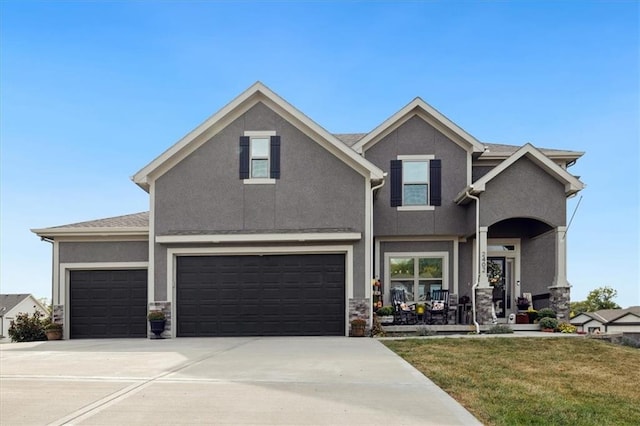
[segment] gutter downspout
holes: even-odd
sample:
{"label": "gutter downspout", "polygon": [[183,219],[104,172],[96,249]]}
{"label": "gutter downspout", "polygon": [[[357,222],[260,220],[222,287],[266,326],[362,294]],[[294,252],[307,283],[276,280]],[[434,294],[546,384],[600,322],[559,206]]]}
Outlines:
{"label": "gutter downspout", "polygon": [[[475,326],[476,330],[476,334],[480,334],[480,330],[479,323],[477,322],[476,299],[476,290],[479,286],[480,274],[480,256],[479,247],[480,249],[479,240],[479,215],[480,217],[479,202],[480,202],[479,198],[470,194],[469,189],[465,193],[466,197],[475,200],[476,210],[476,225],[475,242],[476,254],[475,259],[477,275],[476,280],[472,287],[472,304],[473,322]],[[472,185],[470,189],[474,189]]]}
{"label": "gutter downspout", "polygon": [[[371,201],[370,224],[370,235],[371,239],[370,244],[370,266],[372,269],[372,277],[374,277],[373,272],[375,260],[374,250],[375,246],[374,239],[374,205],[374,191],[381,188],[385,185],[387,173],[385,172],[381,183],[371,188]],[[370,305],[370,318],[373,319],[373,302]],[[370,286],[373,284],[369,283],[367,284]],[[373,297],[372,295],[371,301],[373,301]]]}

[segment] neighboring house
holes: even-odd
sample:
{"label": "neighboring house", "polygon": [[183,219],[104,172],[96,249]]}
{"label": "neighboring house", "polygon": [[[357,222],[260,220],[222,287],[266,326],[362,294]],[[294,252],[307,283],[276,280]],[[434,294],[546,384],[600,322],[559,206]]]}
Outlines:
{"label": "neighboring house", "polygon": [[569,286],[566,277],[566,199],[580,191],[584,184],[566,170],[584,153],[536,148],[529,143],[521,147],[481,143],[418,97],[368,134],[331,134],[262,84],[256,83],[134,175],[132,180],[149,194],[150,212],[34,230],[36,234],[54,244],[53,300],[64,319],[65,337],[115,337],[148,335],[145,316],[148,309],[163,309],[169,317],[166,336],[311,335],[347,335],[352,317],[372,318],[372,279],[381,279],[384,303],[389,303],[391,287],[403,287],[412,301],[424,300],[433,289],[443,288],[461,296],[471,296],[473,283],[477,282],[478,321],[491,321],[491,289],[486,274],[488,261],[500,265],[504,287],[498,311],[504,321],[516,308],[513,300],[524,292],[549,298],[549,303],[568,318]]}
{"label": "neighboring house", "polygon": [[48,314],[48,309],[40,302],[30,294],[0,294],[0,326],[1,338],[8,338],[8,331],[12,320],[15,320],[16,316],[21,313],[26,313],[31,315],[37,310],[44,314]]}
{"label": "neighboring house", "polygon": [[577,330],[589,333],[620,333],[625,332],[640,333],[640,306],[634,306],[624,309],[610,309],[580,313],[570,320],[571,324],[579,328]]}

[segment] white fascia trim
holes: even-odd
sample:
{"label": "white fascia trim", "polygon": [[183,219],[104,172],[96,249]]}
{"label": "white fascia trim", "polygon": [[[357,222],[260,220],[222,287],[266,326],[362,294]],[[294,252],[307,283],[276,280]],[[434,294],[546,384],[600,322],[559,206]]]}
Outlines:
{"label": "white fascia trim", "polygon": [[59,263],[59,300],[63,301],[64,309],[64,316],[63,335],[66,339],[70,339],[70,270],[77,270],[110,269],[148,269],[149,262],[80,262],[76,263]]}
{"label": "white fascia trim", "polygon": [[55,241],[67,243],[72,242],[145,242],[149,240],[148,235],[91,235],[89,236],[77,235],[75,236],[61,236],[55,237]]}
{"label": "white fascia trim", "polygon": [[257,131],[251,130],[253,131],[244,131],[244,136],[252,137],[265,136],[276,136],[276,131],[272,130]]}
{"label": "white fascia trim", "polygon": [[397,160],[408,161],[426,161],[435,159],[435,155],[397,155]]}
{"label": "white fascia trim", "polygon": [[271,246],[239,247],[191,247],[167,248],[167,293],[172,311],[171,316],[174,325],[171,331],[171,337],[176,339],[177,320],[177,308],[175,303],[177,291],[176,278],[177,271],[176,262],[176,256],[223,256],[246,255],[277,255],[300,254],[345,254],[345,336],[348,336],[349,328],[349,300],[353,298],[354,288],[353,247],[349,245],[320,245],[318,246],[285,246],[275,247]]}
{"label": "white fascia trim", "polygon": [[389,133],[414,115],[418,115],[431,125],[449,137],[465,149],[470,145],[474,152],[483,152],[485,148],[483,144],[434,108],[418,97],[390,117],[359,141],[352,148],[359,153],[365,151],[376,143]]}
{"label": "white fascia trim", "polygon": [[348,158],[352,164],[357,163],[361,169],[367,170],[372,179],[382,179],[384,172],[349,148],[343,143],[260,82],[256,82],[232,101],[202,123],[133,176],[132,180],[147,191],[150,181],[156,179],[178,162],[194,151],[238,117],[259,102],[263,102],[308,135],[310,131],[320,137],[312,137],[316,142],[322,138],[333,147],[333,152],[337,151],[342,154],[339,158],[343,159]]}
{"label": "white fascia trim", "polygon": [[565,185],[565,194],[570,195],[584,189],[584,184],[553,161],[547,157],[539,150],[532,145],[527,143],[512,155],[481,178],[473,183],[473,189],[475,193],[483,192],[486,188],[486,184],[516,162],[516,161],[525,156],[531,160],[540,167]]}
{"label": "white fascia trim", "polygon": [[442,242],[451,242],[460,240],[460,237],[455,235],[442,235],[440,236],[396,236],[376,237],[376,241],[381,242],[401,242],[405,241],[410,242],[431,242],[435,241]]}
{"label": "white fascia trim", "polygon": [[62,227],[60,228],[51,228],[31,229],[32,232],[39,236],[44,237],[77,236],[148,236],[148,227],[102,227],[80,228]]}
{"label": "white fascia trim", "polygon": [[362,233],[352,232],[350,233],[302,233],[280,234],[217,234],[195,235],[180,235],[156,236],[156,243],[227,243],[250,242],[295,242],[318,241],[356,241],[362,239]]}

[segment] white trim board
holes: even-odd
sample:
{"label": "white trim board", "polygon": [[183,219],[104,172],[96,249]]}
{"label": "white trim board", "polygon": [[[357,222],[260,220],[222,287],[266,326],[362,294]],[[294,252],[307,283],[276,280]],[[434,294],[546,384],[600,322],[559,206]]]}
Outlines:
{"label": "white trim board", "polygon": [[349,233],[314,233],[250,234],[217,234],[195,235],[179,235],[157,236],[156,243],[208,243],[251,242],[265,243],[266,242],[291,242],[324,241],[356,241],[362,239],[362,233],[351,232]]}

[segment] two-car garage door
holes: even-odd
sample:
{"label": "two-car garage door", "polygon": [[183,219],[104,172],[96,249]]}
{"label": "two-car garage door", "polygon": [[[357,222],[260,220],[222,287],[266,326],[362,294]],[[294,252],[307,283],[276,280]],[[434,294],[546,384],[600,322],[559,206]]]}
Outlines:
{"label": "two-car garage door", "polygon": [[177,337],[213,336],[290,335],[345,335],[345,258],[343,254],[304,254],[302,255],[182,256],[177,257],[176,303],[177,309]]}

